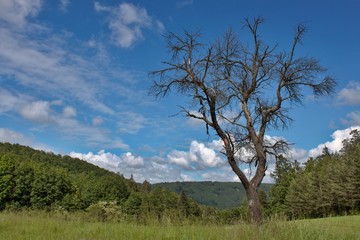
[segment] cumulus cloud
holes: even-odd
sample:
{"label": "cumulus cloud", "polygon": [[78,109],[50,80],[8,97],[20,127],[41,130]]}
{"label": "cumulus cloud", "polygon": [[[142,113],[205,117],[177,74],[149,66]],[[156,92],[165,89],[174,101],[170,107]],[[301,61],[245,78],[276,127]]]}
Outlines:
{"label": "cumulus cloud", "polygon": [[[103,150],[95,154],[90,152],[86,154],[76,153],[72,153],[69,155],[85,160],[114,172],[120,172],[129,178],[132,173],[136,181],[140,182],[147,180],[153,183],[159,182],[186,181],[222,181],[239,182],[238,178],[224,159],[221,159],[218,155],[219,150],[223,147],[221,140],[214,140],[206,144],[193,140],[190,145],[188,151],[173,150],[165,157],[167,158],[156,156],[146,158],[127,152],[121,155],[112,154]],[[297,160],[302,164],[310,157],[315,157],[321,153],[324,146],[327,146],[331,152],[339,151],[342,147],[342,141],[350,137],[351,130],[356,129],[360,130],[360,126],[335,131],[332,135],[333,140],[320,145],[316,148],[309,151],[300,148],[290,147],[289,152],[285,155],[291,160]],[[266,183],[272,183],[275,181],[270,177],[275,168],[275,159],[270,158],[268,162],[267,170],[263,182]],[[244,164],[239,165],[248,178],[252,178],[256,170],[255,165]],[[272,137],[268,136],[266,140],[270,141],[274,138],[278,139],[280,137]]]}
{"label": "cumulus cloud", "polygon": [[85,154],[81,153],[71,152],[69,155],[76,158],[82,159],[96,165],[114,172],[117,172],[122,174],[129,179],[132,174],[136,182],[142,182],[146,180],[152,183],[162,182],[167,181],[182,181],[186,179],[190,179],[190,177],[181,173],[181,170],[173,165],[169,164],[166,160],[162,158],[157,156],[151,157],[145,159],[130,152],[127,152],[121,155],[118,155],[102,150],[96,153],[89,152]]}
{"label": "cumulus cloud", "polygon": [[90,152],[86,154],[71,152],[69,155],[72,157],[82,159],[93,164],[109,170],[111,170],[116,169],[118,165],[121,160],[121,158],[115,154],[107,153],[103,150],[102,150],[97,153],[93,154],[95,153]]}
{"label": "cumulus cloud", "polygon": [[98,2],[95,2],[94,7],[96,11],[101,12],[107,12],[109,15],[109,27],[111,31],[111,37],[114,43],[118,46],[122,48],[127,48],[131,47],[138,41],[144,38],[143,33],[145,29],[150,29],[155,28],[159,31],[162,31],[164,28],[163,24],[158,20],[154,20],[148,13],[146,9],[136,5],[129,3],[122,3],[115,7],[104,6]]}
{"label": "cumulus cloud", "polygon": [[219,157],[215,150],[207,146],[206,147],[204,143],[200,143],[195,140],[191,142],[190,147],[188,152],[174,150],[168,154],[168,158],[171,162],[176,164],[186,169],[199,170],[199,169],[210,168],[219,166],[223,164],[223,160]]}
{"label": "cumulus cloud", "polygon": [[46,101],[35,101],[28,104],[24,104],[24,106],[20,108],[20,113],[22,117],[31,121],[41,123],[49,123],[53,121],[51,117],[51,112],[50,103]]}
{"label": "cumulus cloud", "polygon": [[360,82],[350,82],[347,87],[339,91],[337,95],[337,100],[339,105],[343,105],[358,106],[360,105],[360,93],[359,95],[360,89]]}
{"label": "cumulus cloud", "polygon": [[75,108],[70,106],[66,106],[63,110],[63,113],[64,117],[70,118],[75,117],[76,117],[77,113],[76,109]]}
{"label": "cumulus cloud", "polygon": [[144,161],[142,157],[138,156],[134,156],[131,152],[127,152],[122,156],[122,160],[127,166],[136,168],[144,166]]}
{"label": "cumulus cloud", "polygon": [[52,111],[51,107],[52,103],[45,101],[39,100],[35,100],[31,97],[26,95],[16,95],[7,90],[3,88],[0,88],[0,113],[5,112],[15,112],[24,118],[33,122],[42,123],[42,124],[49,123],[53,122],[55,120],[52,117]]}
{"label": "cumulus cloud", "polygon": [[168,155],[168,159],[170,160],[170,163],[173,163],[178,165],[186,169],[191,169],[189,158],[189,154],[187,152],[174,150]]}
{"label": "cumulus cloud", "polygon": [[285,156],[291,160],[295,160],[301,163],[303,163],[307,161],[309,157],[309,152],[307,150],[299,148],[291,147],[290,147],[288,151],[285,155]]}
{"label": "cumulus cloud", "polygon": [[322,154],[323,148],[327,147],[331,153],[337,152],[342,149],[343,145],[343,140],[348,139],[351,137],[350,132],[355,129],[360,130],[360,126],[355,126],[342,130],[338,130],[334,132],[331,136],[333,140],[319,145],[315,148],[310,150],[309,152],[309,156],[312,157],[316,157]]}

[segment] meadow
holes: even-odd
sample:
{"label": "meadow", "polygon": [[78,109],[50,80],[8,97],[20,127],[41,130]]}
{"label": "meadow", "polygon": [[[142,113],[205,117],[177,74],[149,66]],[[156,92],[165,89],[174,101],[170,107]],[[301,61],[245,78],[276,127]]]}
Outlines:
{"label": "meadow", "polygon": [[256,226],[244,223],[235,225],[171,224],[167,223],[157,224],[141,225],[133,223],[124,223],[84,221],[81,217],[39,213],[6,213],[0,213],[0,240],[40,240],[65,239],[78,240],[143,239],[204,239],[202,240],[219,239],[266,240],[272,239],[281,240],[304,239],[319,240],[360,239],[360,215],[307,220],[287,221],[274,220],[266,223],[261,226]]}

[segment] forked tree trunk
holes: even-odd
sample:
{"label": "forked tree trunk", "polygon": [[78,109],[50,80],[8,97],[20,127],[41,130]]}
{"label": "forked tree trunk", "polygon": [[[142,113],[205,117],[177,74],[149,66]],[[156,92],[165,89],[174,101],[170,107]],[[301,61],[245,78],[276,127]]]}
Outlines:
{"label": "forked tree trunk", "polygon": [[250,219],[251,223],[259,225],[262,223],[262,219],[261,206],[260,202],[256,188],[249,184],[250,185],[246,188],[245,189],[247,195],[249,211]]}

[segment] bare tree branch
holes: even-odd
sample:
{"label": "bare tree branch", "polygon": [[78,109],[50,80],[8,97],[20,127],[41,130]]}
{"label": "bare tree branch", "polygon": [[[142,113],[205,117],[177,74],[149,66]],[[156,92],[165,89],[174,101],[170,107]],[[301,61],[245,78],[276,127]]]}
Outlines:
{"label": "bare tree branch", "polygon": [[[315,96],[330,95],[333,91],[337,82],[333,77],[325,75],[326,69],[314,58],[298,56],[296,51],[299,46],[306,31],[305,25],[298,25],[295,30],[292,44],[289,50],[280,51],[277,44],[273,46],[267,45],[259,34],[260,26],[265,22],[262,17],[251,19],[245,18],[244,27],[253,39],[250,43],[242,41],[240,37],[231,29],[225,33],[223,37],[211,44],[204,44],[200,42],[201,32],[185,32],[180,35],[173,33],[166,34],[167,46],[171,54],[170,60],[163,62],[165,68],[150,73],[154,78],[150,93],[159,99],[165,97],[173,91],[190,98],[192,104],[188,106],[180,106],[181,112],[188,117],[205,122],[207,135],[210,127],[222,139],[224,147],[223,151],[231,168],[244,186],[249,200],[249,205],[255,222],[261,219],[257,189],[264,178],[268,163],[268,159],[271,155],[278,156],[287,150],[289,144],[281,139],[273,139],[269,142],[265,133],[272,129],[285,129],[291,124],[292,119],[289,115],[289,110],[303,102],[305,95],[304,89],[311,89]],[[255,172],[249,180],[239,166],[242,161],[256,167]],[[245,157],[244,151],[251,152],[253,156]]]}

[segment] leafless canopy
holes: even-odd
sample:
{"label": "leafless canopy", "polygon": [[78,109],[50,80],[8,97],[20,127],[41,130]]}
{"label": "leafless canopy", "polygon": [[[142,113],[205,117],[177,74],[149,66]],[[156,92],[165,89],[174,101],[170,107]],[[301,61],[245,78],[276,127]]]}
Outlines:
{"label": "leafless canopy", "polygon": [[[182,106],[181,110],[189,117],[202,120],[208,129],[213,129],[224,142],[224,151],[232,168],[243,184],[248,184],[243,173],[238,166],[239,161],[257,163],[257,169],[251,183],[257,187],[261,182],[266,171],[268,154],[277,154],[287,146],[285,141],[277,139],[270,140],[266,138],[265,132],[270,129],[288,127],[292,120],[288,114],[290,109],[297,103],[301,103],[304,99],[304,89],[311,89],[315,96],[331,94],[335,86],[335,81],[332,77],[324,75],[326,71],[315,58],[297,56],[296,50],[307,29],[302,24],[296,27],[292,45],[288,51],[278,50],[278,46],[269,46],[260,38],[258,29],[263,24],[263,18],[245,19],[244,24],[251,38],[251,42],[244,42],[231,30],[227,31],[222,38],[209,45],[200,42],[201,34],[197,32],[185,32],[181,35],[170,33],[166,35],[167,45],[172,55],[169,61],[164,62],[165,68],[151,73],[155,77],[150,93],[161,99],[173,91],[189,97],[192,101],[188,106]],[[246,160],[238,150],[245,147],[252,148],[255,157]]]}

